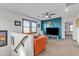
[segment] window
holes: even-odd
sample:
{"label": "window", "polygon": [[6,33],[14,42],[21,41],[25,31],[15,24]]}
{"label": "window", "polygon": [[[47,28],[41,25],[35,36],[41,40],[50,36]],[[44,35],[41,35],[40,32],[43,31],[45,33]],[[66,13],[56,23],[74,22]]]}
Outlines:
{"label": "window", "polygon": [[23,25],[22,30],[23,28],[23,33],[36,33],[37,31],[37,22],[36,21],[32,21],[24,19],[23,20]]}
{"label": "window", "polygon": [[70,25],[70,30],[72,33],[73,29],[73,25]]}
{"label": "window", "polygon": [[30,21],[26,20],[23,20],[23,33],[29,33],[30,31]]}
{"label": "window", "polygon": [[37,32],[37,23],[38,22],[32,21],[32,29],[31,29],[33,33]]}

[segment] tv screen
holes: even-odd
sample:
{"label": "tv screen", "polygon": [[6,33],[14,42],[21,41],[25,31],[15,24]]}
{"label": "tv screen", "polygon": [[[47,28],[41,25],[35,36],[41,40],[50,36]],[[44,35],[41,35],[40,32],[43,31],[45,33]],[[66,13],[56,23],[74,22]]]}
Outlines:
{"label": "tv screen", "polygon": [[57,28],[46,28],[46,34],[51,35],[58,35],[59,33],[59,29]]}

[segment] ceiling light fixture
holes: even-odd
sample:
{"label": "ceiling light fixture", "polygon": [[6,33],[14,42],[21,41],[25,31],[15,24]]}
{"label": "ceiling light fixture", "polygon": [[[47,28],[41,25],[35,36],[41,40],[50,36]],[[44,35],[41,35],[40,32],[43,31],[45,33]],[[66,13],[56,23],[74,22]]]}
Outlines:
{"label": "ceiling light fixture", "polygon": [[47,18],[49,18],[49,16],[44,16]]}
{"label": "ceiling light fixture", "polygon": [[65,11],[68,12],[70,10],[67,8],[65,8]]}

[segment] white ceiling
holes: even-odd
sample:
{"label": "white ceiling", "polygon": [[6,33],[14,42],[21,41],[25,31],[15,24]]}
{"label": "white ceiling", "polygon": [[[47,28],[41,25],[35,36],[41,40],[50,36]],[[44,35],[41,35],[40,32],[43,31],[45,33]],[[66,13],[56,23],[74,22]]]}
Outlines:
{"label": "white ceiling", "polygon": [[79,4],[74,4],[70,6],[66,7],[70,10],[67,12],[65,12],[66,4],[64,3],[3,3],[5,4],[0,4],[0,9],[2,9],[12,12],[18,13],[24,15],[30,15],[28,16],[36,17],[42,14],[43,13],[51,11],[57,14],[54,16],[62,16],[67,17],[68,15],[68,17],[71,16],[72,16],[76,15],[79,11],[79,6],[78,8]]}

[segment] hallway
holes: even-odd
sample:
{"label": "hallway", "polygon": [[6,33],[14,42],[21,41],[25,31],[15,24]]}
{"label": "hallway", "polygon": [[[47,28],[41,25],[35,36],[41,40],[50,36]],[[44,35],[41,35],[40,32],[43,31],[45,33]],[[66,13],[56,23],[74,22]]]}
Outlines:
{"label": "hallway", "polygon": [[47,42],[47,46],[46,50],[41,53],[40,56],[79,56],[79,47],[76,42],[76,41],[71,40],[70,37],[65,38],[67,39],[56,41],[58,40],[51,39],[53,40],[48,40]]}

